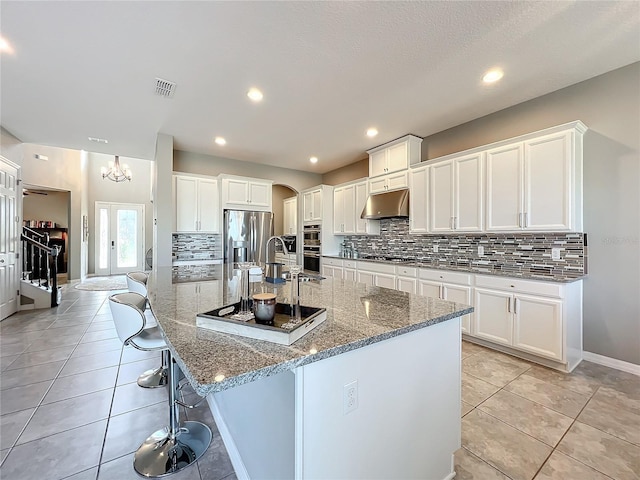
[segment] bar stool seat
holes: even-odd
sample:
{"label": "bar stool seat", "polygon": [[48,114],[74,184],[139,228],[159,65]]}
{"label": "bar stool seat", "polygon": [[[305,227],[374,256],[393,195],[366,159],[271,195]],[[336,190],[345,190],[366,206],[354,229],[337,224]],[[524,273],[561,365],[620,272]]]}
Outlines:
{"label": "bar stool seat", "polygon": [[146,299],[138,293],[122,293],[109,296],[109,302],[118,335],[124,344],[129,344],[142,350],[162,350],[168,366],[169,408],[169,425],[151,434],[134,454],[134,468],[138,474],[144,477],[160,477],[175,473],[194,463],[209,447],[212,437],[212,433],[209,427],[203,423],[195,421],[179,422],[179,405],[189,407],[178,400],[180,370],[168,347],[165,339],[159,327],[145,329],[145,316],[143,310]]}
{"label": "bar stool seat", "polygon": [[[146,316],[145,329],[157,327],[156,318],[148,307],[147,290],[146,284],[149,276],[144,272],[135,271],[126,274],[127,285],[130,293],[137,293],[143,296],[145,299],[144,307],[140,307]],[[139,376],[137,381],[138,385],[144,388],[156,388],[167,384],[167,364],[164,357],[163,357],[161,366],[157,368],[148,370],[144,372]]]}

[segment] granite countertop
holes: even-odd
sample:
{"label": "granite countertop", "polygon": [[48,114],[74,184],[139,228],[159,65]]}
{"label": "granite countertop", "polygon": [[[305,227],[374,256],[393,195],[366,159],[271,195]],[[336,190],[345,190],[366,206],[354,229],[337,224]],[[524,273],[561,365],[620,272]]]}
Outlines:
{"label": "granite countertop", "polygon": [[[238,301],[236,293],[238,276],[225,266],[220,266],[215,280],[180,282],[171,267],[160,267],[153,270],[148,282],[148,297],[151,308],[165,334],[175,358],[197,393],[203,396],[213,392],[220,391],[333,356],[405,333],[464,315],[474,310],[470,306],[344,280],[327,279],[319,282],[304,282],[300,284],[301,304],[327,308],[327,320],[290,346],[221,333],[196,327],[196,315]],[[279,302],[287,303],[291,288],[290,283],[276,285],[260,282],[252,284],[252,292],[265,291],[277,293]]]}
{"label": "granite countertop", "polygon": [[366,262],[377,263],[391,265],[397,265],[434,270],[461,272],[472,274],[515,278],[534,281],[543,281],[555,283],[569,283],[584,279],[585,275],[568,278],[554,278],[546,276],[527,273],[507,271],[496,271],[494,270],[488,271],[481,266],[473,267],[464,267],[456,268],[449,266],[447,268],[427,262],[422,262],[418,260],[397,262],[386,260],[370,258],[352,258],[342,257],[338,255],[330,255],[323,254],[322,257],[332,258],[349,261]]}

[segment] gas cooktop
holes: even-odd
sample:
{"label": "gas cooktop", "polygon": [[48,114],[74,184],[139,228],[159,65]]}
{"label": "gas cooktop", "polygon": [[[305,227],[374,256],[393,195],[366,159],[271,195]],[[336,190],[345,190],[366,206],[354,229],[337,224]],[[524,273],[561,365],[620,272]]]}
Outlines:
{"label": "gas cooktop", "polygon": [[405,263],[416,262],[415,258],[405,257],[381,256],[361,256],[360,259],[365,260],[384,261],[396,263]]}

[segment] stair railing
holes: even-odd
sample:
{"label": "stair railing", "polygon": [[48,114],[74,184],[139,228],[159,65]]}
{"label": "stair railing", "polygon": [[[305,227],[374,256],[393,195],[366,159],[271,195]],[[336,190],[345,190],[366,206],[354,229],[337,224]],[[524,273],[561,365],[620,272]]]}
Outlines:
{"label": "stair railing", "polygon": [[28,280],[33,284],[43,287],[51,292],[51,307],[58,307],[57,264],[57,257],[61,250],[59,246],[49,246],[49,234],[37,232],[27,227],[23,227],[23,232],[21,235],[23,255],[23,261],[22,270],[23,280]]}

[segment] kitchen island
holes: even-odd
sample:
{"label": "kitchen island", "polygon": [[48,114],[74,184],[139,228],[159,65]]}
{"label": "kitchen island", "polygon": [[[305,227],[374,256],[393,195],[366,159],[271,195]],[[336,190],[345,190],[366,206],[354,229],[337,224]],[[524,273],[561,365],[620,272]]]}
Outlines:
{"label": "kitchen island", "polygon": [[[149,280],[149,302],[179,365],[198,394],[206,396],[239,478],[325,478],[417,478],[438,479],[453,478],[453,453],[460,445],[460,316],[473,311],[469,306],[341,280],[301,283],[301,304],[326,308],[328,320],[290,347],[222,333],[196,327],[196,315],[237,301],[237,275],[221,266],[219,278],[189,282],[178,280],[170,267],[155,269]],[[253,283],[252,290],[277,293],[279,302],[289,302],[290,284]]]}

